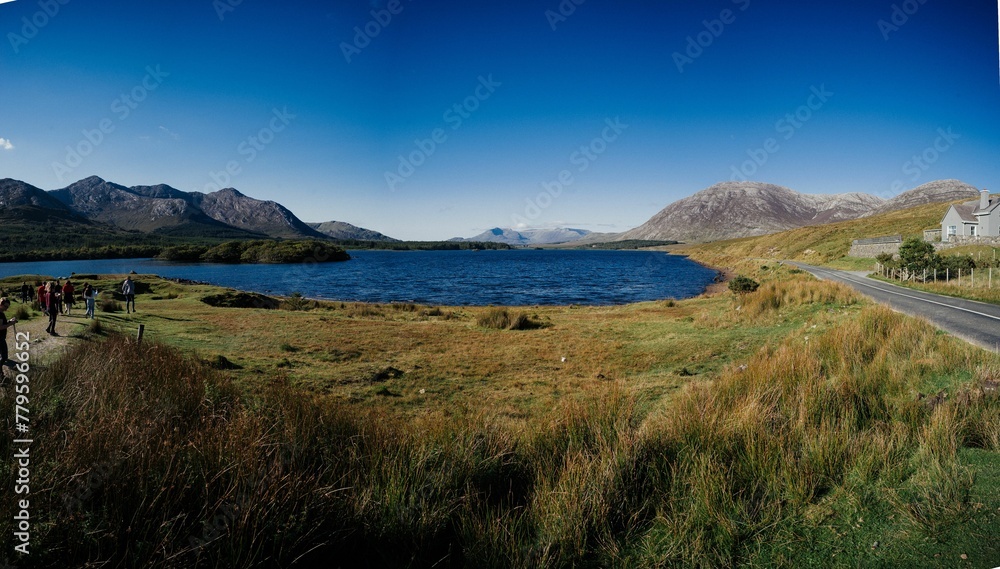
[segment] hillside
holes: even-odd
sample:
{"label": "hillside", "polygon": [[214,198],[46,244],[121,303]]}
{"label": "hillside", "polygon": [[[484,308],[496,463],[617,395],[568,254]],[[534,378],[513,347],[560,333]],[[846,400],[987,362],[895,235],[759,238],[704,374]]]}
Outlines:
{"label": "hillside", "polygon": [[300,220],[290,211],[277,202],[260,200],[246,196],[231,187],[207,194],[192,192],[193,203],[212,219],[243,230],[281,238],[325,238],[325,236]]}
{"label": "hillside", "polygon": [[848,193],[832,195],[803,194],[782,186],[753,182],[727,182],[718,184],[670,204],[641,226],[620,235],[619,239],[675,240],[687,242],[705,242],[769,234],[796,228],[856,219],[931,203],[975,198],[978,191],[975,187],[957,180],[942,180],[926,184],[902,193],[889,200],[862,193]]}
{"label": "hillside", "polygon": [[262,233],[238,229],[210,217],[193,204],[190,195],[165,185],[146,187],[129,188],[106,181],[95,175],[48,194],[67,208],[91,220],[113,225],[125,230],[146,233],[161,233],[173,236],[226,238],[231,239],[264,237]]}
{"label": "hillside", "polygon": [[920,237],[924,229],[938,227],[949,203],[944,202],[918,206],[843,222],[798,228],[774,234],[695,245],[682,249],[696,257],[704,255],[712,257],[712,262],[732,266],[747,258],[786,259],[800,260],[812,263],[825,263],[845,257],[853,240],[857,239],[899,234],[905,237]]}
{"label": "hillside", "polygon": [[398,242],[399,240],[385,235],[376,231],[356,226],[349,223],[338,221],[329,221],[320,223],[307,223],[308,226],[334,239],[346,240],[345,239],[376,241],[381,241]]}
{"label": "hillside", "polygon": [[618,239],[667,240],[699,242],[772,233],[806,225],[856,218],[882,204],[882,199],[864,194],[813,195],[803,194],[782,186],[752,182],[723,182],[670,204],[642,225],[621,235]]}
{"label": "hillside", "polygon": [[950,179],[931,182],[904,192],[887,201],[873,211],[872,215],[910,208],[925,204],[977,199],[980,191],[975,187],[958,180]]}

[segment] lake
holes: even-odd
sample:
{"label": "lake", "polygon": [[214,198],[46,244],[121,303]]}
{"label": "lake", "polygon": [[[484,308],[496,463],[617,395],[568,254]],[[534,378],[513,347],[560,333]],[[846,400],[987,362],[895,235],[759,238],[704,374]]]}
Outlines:
{"label": "lake", "polygon": [[289,295],[297,291],[307,297],[329,300],[376,302],[409,302],[432,305],[610,305],[671,298],[686,298],[700,294],[713,280],[717,273],[684,257],[653,251],[528,250],[492,251],[362,251],[349,251],[353,259],[347,262],[279,265],[232,265],[169,262],[150,259],[128,259],[6,263],[0,263],[0,277],[27,274],[38,274],[65,278],[73,273],[82,274],[155,274],[170,278],[183,278],[266,294]]}

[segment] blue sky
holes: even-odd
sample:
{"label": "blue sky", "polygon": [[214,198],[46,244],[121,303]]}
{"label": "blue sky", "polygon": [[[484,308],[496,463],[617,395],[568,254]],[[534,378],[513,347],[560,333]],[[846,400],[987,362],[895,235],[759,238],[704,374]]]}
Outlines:
{"label": "blue sky", "polygon": [[305,221],[343,220],[404,239],[439,239],[473,235],[494,226],[572,227],[618,232],[639,225],[667,204],[718,182],[736,178],[775,183],[808,193],[866,192],[886,197],[935,179],[953,178],[1000,191],[1000,80],[998,76],[997,7],[989,0],[855,0],[827,3],[762,0],[655,1],[446,1],[268,2],[261,0],[144,1],[18,0],[0,6],[0,177],[18,178],[48,190],[94,174],[124,185],[165,183],[190,192],[232,186],[253,197],[279,201]]}

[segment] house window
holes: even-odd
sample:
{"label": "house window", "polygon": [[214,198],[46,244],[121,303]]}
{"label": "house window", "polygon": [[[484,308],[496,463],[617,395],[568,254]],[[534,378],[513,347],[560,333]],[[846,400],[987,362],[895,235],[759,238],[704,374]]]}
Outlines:
{"label": "house window", "polygon": [[970,225],[969,228],[970,232],[970,236],[976,236],[976,234],[977,226],[973,225]]}
{"label": "house window", "polygon": [[949,236],[953,236],[957,234],[957,226],[955,225],[949,225],[947,229],[947,235]]}

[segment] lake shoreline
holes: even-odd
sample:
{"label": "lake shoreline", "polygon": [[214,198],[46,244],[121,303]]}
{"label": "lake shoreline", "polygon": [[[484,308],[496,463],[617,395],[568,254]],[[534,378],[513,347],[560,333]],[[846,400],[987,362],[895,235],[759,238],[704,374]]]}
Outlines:
{"label": "lake shoreline", "polygon": [[59,279],[85,280],[92,275],[154,275],[167,279],[181,279],[276,297],[296,296],[324,302],[387,304],[397,303],[436,306],[613,306],[652,301],[688,299],[716,291],[727,273],[686,257],[664,251],[543,251],[527,250],[507,255],[459,255],[454,252],[413,252],[409,255],[394,255],[395,251],[351,251],[352,263],[239,265],[192,262],[169,262],[153,259],[68,261],[25,263],[0,267],[0,276],[6,268],[6,279],[21,278],[25,275],[51,275]]}

